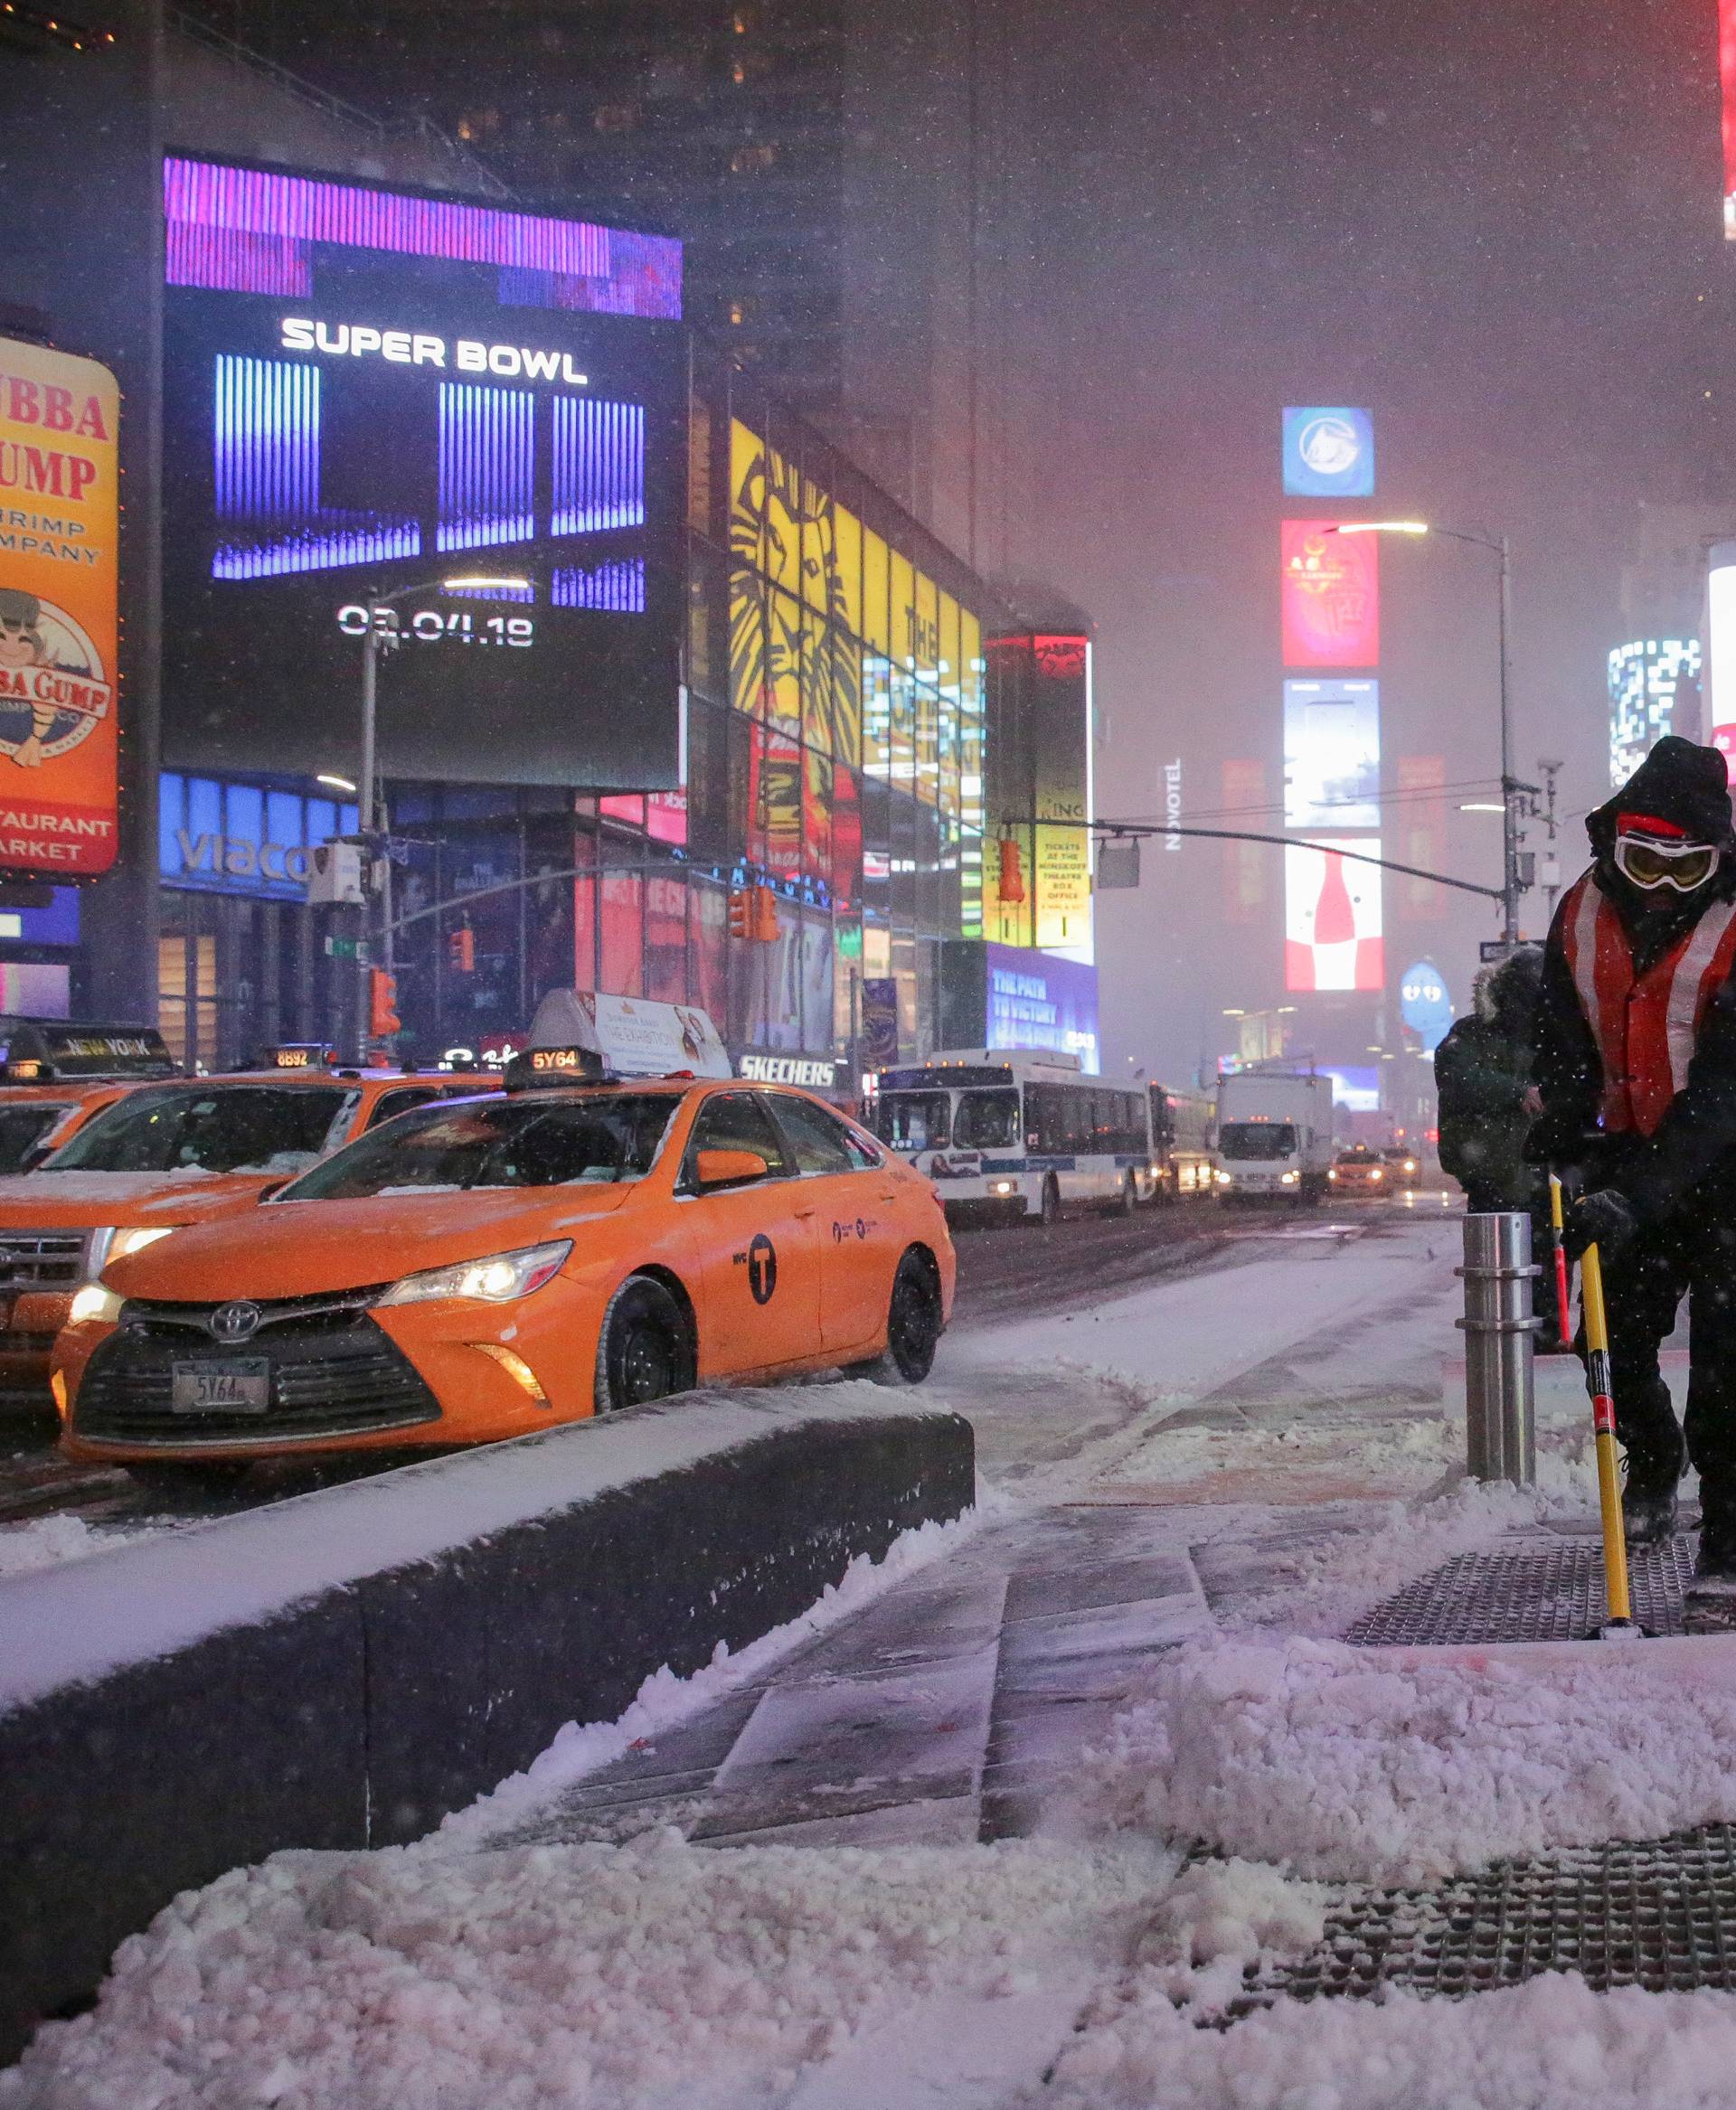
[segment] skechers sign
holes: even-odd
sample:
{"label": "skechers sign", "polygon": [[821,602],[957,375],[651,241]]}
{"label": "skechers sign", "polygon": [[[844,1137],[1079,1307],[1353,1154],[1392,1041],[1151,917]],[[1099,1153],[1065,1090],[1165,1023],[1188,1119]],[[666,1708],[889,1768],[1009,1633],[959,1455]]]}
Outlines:
{"label": "skechers sign", "polygon": [[1361,409],[1307,407],[1283,410],[1283,490],[1288,496],[1367,497],[1374,492],[1374,450],[1371,415]]}

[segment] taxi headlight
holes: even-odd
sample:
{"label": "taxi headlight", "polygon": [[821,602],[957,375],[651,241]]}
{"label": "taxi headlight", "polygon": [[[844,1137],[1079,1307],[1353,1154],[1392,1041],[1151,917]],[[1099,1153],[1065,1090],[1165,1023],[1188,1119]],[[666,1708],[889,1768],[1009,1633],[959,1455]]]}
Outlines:
{"label": "taxi headlight", "polygon": [[1375,1168],[1371,1171],[1370,1177],[1372,1182],[1378,1183],[1383,1177],[1382,1171],[1379,1168]]}
{"label": "taxi headlight", "polygon": [[71,1323],[90,1322],[115,1323],[119,1316],[125,1300],[99,1283],[86,1283],[77,1291],[71,1302],[69,1317]]}
{"label": "taxi headlight", "polygon": [[378,1300],[382,1306],[449,1298],[503,1303],[524,1297],[542,1286],[557,1274],[571,1249],[571,1240],[559,1240],[410,1275],[400,1280]]}
{"label": "taxi headlight", "polygon": [[108,1226],[92,1230],[87,1248],[85,1265],[86,1280],[95,1282],[108,1261],[143,1249],[169,1234],[176,1226],[152,1226],[118,1227]]}

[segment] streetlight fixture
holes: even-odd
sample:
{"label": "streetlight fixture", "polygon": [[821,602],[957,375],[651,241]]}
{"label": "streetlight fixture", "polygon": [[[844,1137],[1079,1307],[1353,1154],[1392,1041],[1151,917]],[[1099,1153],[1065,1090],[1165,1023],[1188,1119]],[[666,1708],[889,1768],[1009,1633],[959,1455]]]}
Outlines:
{"label": "streetlight fixture", "polygon": [[1509,539],[1505,533],[1497,537],[1420,521],[1341,522],[1326,530],[1336,533],[1392,532],[1416,536],[1437,535],[1491,551],[1498,559],[1498,645],[1502,807],[1504,821],[1503,938],[1509,946],[1518,939],[1518,835],[1514,802],[1515,794],[1524,789],[1514,777],[1512,770],[1509,662],[1509,636],[1511,622],[1511,564]]}
{"label": "streetlight fixture", "polygon": [[1460,802],[1458,808],[1461,812],[1503,814],[1506,811],[1505,804],[1486,801]]}
{"label": "streetlight fixture", "polygon": [[334,773],[323,772],[317,775],[316,781],[322,785],[354,796],[357,787],[354,782],[347,777]]}

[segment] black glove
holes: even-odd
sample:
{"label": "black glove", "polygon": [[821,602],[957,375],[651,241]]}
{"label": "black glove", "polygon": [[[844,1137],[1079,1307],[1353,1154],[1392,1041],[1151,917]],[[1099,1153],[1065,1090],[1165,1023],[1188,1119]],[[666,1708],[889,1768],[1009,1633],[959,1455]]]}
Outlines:
{"label": "black glove", "polygon": [[1600,1259],[1607,1261],[1616,1257],[1631,1240],[1638,1229],[1638,1219],[1631,1203],[1616,1189],[1605,1189],[1580,1198],[1571,1206],[1565,1219],[1564,1241],[1568,1256],[1577,1261],[1591,1243],[1599,1245]]}

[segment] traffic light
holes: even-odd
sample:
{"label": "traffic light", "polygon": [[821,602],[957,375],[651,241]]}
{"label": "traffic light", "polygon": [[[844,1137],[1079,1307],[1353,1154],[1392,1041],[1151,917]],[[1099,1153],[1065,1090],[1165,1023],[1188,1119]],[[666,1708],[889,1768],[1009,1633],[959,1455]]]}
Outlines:
{"label": "traffic light", "polygon": [[751,891],[750,937],[760,942],[776,943],[780,936],[775,890],[767,886],[756,886]]}
{"label": "traffic light", "polygon": [[476,954],[475,933],[471,927],[465,925],[449,932],[448,940],[450,966],[458,973],[472,974],[476,968]]}
{"label": "traffic light", "polygon": [[731,937],[746,939],[752,936],[753,898],[751,890],[744,888],[731,890],[728,899],[728,922]]}
{"label": "traffic light", "polygon": [[401,1022],[396,1011],[396,983],[394,975],[379,967],[370,970],[370,1036],[382,1039],[401,1031]]}
{"label": "traffic light", "polygon": [[996,846],[998,858],[997,899],[1002,904],[1022,904],[1026,899],[1020,847],[1014,839],[1006,837],[999,840]]}

